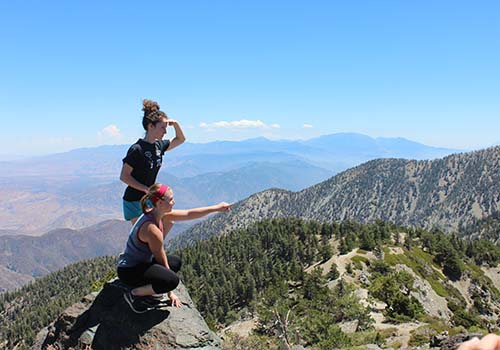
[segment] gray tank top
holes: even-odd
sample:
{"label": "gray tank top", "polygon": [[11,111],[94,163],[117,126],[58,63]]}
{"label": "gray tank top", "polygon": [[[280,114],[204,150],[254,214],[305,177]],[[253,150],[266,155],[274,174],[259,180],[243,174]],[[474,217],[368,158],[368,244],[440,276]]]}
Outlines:
{"label": "gray tank top", "polygon": [[117,267],[132,267],[137,265],[141,263],[150,263],[153,259],[153,255],[147,243],[140,240],[138,236],[138,233],[143,224],[147,222],[151,222],[155,223],[154,217],[150,215],[143,214],[136,222],[132,228],[128,238],[125,250],[119,257]]}

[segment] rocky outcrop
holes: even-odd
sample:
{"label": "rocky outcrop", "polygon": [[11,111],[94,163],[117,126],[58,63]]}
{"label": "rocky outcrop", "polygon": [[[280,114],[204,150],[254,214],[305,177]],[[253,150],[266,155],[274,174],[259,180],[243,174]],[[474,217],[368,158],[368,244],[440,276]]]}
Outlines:
{"label": "rocky outcrop", "polygon": [[221,340],[210,330],[202,317],[195,307],[185,287],[181,283],[175,292],[183,303],[181,309],[165,305],[154,309],[142,314],[136,314],[129,307],[122,296],[126,288],[117,280],[106,284],[100,292],[87,295],[82,301],[71,306],[62,313],[57,320],[38,334],[33,350],[60,350],[64,349],[85,350],[95,349],[104,350],[132,349],[143,350],[169,349],[198,350],[215,350],[220,349]]}
{"label": "rocky outcrop", "polygon": [[481,338],[483,334],[479,333],[461,333],[451,336],[445,333],[435,336],[431,339],[430,344],[431,349],[437,348],[441,350],[456,350],[462,343],[471,339],[475,337]]}
{"label": "rocky outcrop", "polygon": [[423,279],[419,276],[409,267],[403,264],[399,264],[395,267],[397,271],[404,271],[410,274],[414,278],[413,289],[410,294],[419,301],[425,311],[425,314],[449,322],[453,314],[449,309],[445,298],[438,295],[427,280]]}

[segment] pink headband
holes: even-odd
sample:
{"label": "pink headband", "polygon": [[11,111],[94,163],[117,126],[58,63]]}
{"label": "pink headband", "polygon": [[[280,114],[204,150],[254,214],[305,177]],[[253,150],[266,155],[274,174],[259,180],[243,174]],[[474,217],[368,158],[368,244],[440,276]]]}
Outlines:
{"label": "pink headband", "polygon": [[159,190],[155,192],[153,196],[151,198],[151,202],[155,205],[157,201],[161,199],[169,188],[167,185],[162,184],[159,189]]}

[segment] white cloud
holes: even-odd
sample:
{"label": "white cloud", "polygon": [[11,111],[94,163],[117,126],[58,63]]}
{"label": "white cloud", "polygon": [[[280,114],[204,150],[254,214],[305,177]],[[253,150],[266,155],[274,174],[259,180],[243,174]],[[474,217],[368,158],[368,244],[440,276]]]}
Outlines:
{"label": "white cloud", "polygon": [[313,128],[313,125],[309,124],[303,124],[303,128],[308,129]]}
{"label": "white cloud", "polygon": [[105,127],[100,131],[98,132],[98,136],[102,138],[120,138],[122,135],[120,129],[115,125],[112,124]]}
{"label": "white cloud", "polygon": [[274,124],[268,125],[260,120],[250,120],[242,119],[244,120],[232,121],[220,121],[209,124],[203,122],[199,124],[200,128],[209,129],[218,129],[222,128],[229,129],[262,129],[264,130],[281,128],[279,124]]}

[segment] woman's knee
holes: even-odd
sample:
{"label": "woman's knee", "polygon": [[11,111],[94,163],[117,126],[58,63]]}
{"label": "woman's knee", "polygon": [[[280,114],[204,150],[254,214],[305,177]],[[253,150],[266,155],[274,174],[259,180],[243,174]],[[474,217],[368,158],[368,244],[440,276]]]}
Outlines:
{"label": "woman's knee", "polygon": [[182,264],[181,258],[180,257],[175,255],[172,255],[167,257],[168,262],[169,266],[172,271],[176,272],[180,271]]}
{"label": "woman's knee", "polygon": [[168,279],[157,280],[153,281],[152,286],[155,293],[165,293],[174,290],[178,286],[180,282],[179,278],[176,274],[172,274]]}

